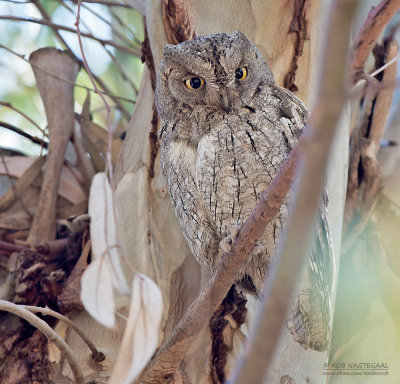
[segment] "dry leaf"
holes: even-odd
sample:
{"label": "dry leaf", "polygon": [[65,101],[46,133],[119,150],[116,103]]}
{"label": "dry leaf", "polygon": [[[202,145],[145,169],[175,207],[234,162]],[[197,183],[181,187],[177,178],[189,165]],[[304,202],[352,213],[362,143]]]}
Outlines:
{"label": "dry leaf", "polygon": [[161,292],[157,285],[149,278],[138,273],[133,277],[132,295],[129,318],[127,324],[120,351],[110,380],[109,384],[129,384],[136,378],[145,366],[153,354],[158,344],[159,327],[162,315],[162,297]]}
{"label": "dry leaf", "polygon": [[[33,158],[35,157],[15,156],[5,156],[0,163],[0,175],[8,175],[19,179],[14,182],[19,193],[22,195],[34,181],[38,179],[45,157]],[[73,204],[79,204],[88,200],[85,193],[82,189],[77,178],[81,178],[80,172],[75,168],[71,168],[71,169],[64,165],[62,170],[58,195],[66,199]],[[9,193],[14,194],[15,187],[8,192]],[[13,202],[16,198],[14,195]],[[0,208],[2,205],[0,202]]]}
{"label": "dry leaf", "polygon": [[70,51],[60,51],[54,48],[42,48],[32,53],[29,59],[43,103],[48,123],[49,139],[46,167],[43,176],[38,207],[34,217],[27,241],[34,246],[52,240],[56,238],[56,219],[57,199],[66,148],[73,130],[75,116],[74,111],[74,84],[80,65]]}
{"label": "dry leaf", "polygon": [[106,257],[110,264],[110,271],[112,275],[113,286],[123,294],[130,295],[130,290],[123,273],[120,261],[121,254],[120,245],[118,237],[118,233],[116,211],[111,188],[105,173],[99,173],[94,176],[90,192],[89,205],[89,214],[91,218],[90,231],[92,243],[92,254],[95,259]]}
{"label": "dry leaf", "polygon": [[90,228],[92,247],[92,262],[83,274],[81,286],[81,296],[82,302],[86,310],[98,321],[109,328],[115,325],[115,303],[113,291],[113,287],[117,288],[122,294],[130,294],[130,290],[123,274],[120,262],[120,247],[118,239],[117,224],[117,219],[115,213],[113,197],[111,188],[105,173],[99,173],[94,176],[90,190],[89,205],[89,214],[91,218]]}
{"label": "dry leaf", "polygon": [[112,328],[115,324],[115,303],[114,298],[110,263],[106,257],[94,259],[83,274],[81,284],[81,299],[86,311],[100,323],[105,326]]}

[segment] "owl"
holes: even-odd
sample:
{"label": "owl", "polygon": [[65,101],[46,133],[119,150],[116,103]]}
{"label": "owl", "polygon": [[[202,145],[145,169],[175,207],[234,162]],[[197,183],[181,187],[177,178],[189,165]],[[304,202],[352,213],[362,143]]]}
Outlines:
{"label": "owl", "polygon": [[[185,237],[197,261],[210,272],[214,272],[220,260],[223,249],[229,250],[229,243],[251,213],[262,193],[274,178],[301,134],[309,113],[302,101],[289,91],[276,85],[271,71],[256,46],[247,39],[245,35],[238,31],[231,34],[224,33],[200,37],[175,45],[166,45],[158,72],[155,96],[156,107],[162,123],[160,132],[161,148],[161,165],[175,212],[178,218]],[[325,216],[325,207],[322,203],[320,224],[309,260],[307,273],[302,282],[298,295],[294,300],[288,326],[296,340],[305,348],[324,350],[327,346],[329,330],[332,265],[331,248]],[[293,192],[289,192],[287,199],[274,219],[267,227],[237,279],[237,286],[259,296],[275,255],[277,245],[288,214],[288,205]]]}

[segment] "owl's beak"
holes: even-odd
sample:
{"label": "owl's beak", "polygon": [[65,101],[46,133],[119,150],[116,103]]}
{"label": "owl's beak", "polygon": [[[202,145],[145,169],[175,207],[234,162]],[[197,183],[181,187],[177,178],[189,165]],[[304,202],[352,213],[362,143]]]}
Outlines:
{"label": "owl's beak", "polygon": [[231,108],[231,100],[228,92],[224,92],[220,94],[220,104],[223,109],[227,112],[229,112]]}
{"label": "owl's beak", "polygon": [[219,94],[219,104],[225,112],[230,112],[234,104],[237,94],[236,92],[228,88],[222,88],[221,86]]}

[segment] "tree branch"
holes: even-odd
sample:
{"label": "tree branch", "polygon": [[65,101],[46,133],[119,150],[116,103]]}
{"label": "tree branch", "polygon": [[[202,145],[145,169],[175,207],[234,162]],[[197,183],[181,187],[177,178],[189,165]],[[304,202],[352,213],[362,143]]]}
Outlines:
{"label": "tree branch", "polygon": [[255,244],[264,231],[269,222],[273,219],[278,212],[296,176],[297,167],[304,139],[302,137],[294,148],[274,179],[263,193],[252,213],[243,226],[231,250],[231,254],[224,253],[215,273],[207,286],[191,306],[149,363],[138,382],[143,383],[160,383],[168,375],[173,376],[185,354],[200,330],[204,328],[212,315],[234,282],[237,276],[246,263],[249,255],[253,249]]}
{"label": "tree branch", "polygon": [[364,71],[364,66],[371,51],[375,45],[378,38],[384,28],[400,8],[400,0],[382,0],[378,6],[371,9],[366,20],[363,24],[353,45],[353,61],[352,65],[353,71],[353,81],[356,82],[360,73]]}
{"label": "tree branch", "polygon": [[[54,23],[51,21],[29,17],[29,18],[13,16],[6,16],[0,15],[0,20],[21,21],[30,22],[51,27],[57,30],[62,30],[73,33],[76,33],[76,30],[73,28]],[[121,51],[134,56],[139,57],[141,56],[141,51],[137,50],[127,47],[118,44],[111,40],[106,40],[96,37],[90,33],[81,32],[81,35],[87,38],[94,40],[98,42],[102,45],[107,45],[112,46],[116,48]]]}
{"label": "tree branch", "polygon": [[[109,92],[102,82],[94,74],[94,77],[97,82],[101,86],[102,90],[99,90],[99,92],[111,98],[116,104],[117,108],[120,108],[121,104],[116,102],[119,100],[128,102],[134,104],[136,103],[136,100],[131,99],[120,96],[114,94]],[[94,88],[87,87],[83,85],[75,83],[71,83],[69,80],[64,78],[48,72],[43,69],[38,67],[38,69],[54,77],[61,80],[72,84],[77,87],[87,90],[87,91],[96,93]],[[19,54],[7,47],[0,43],[0,48],[4,49],[8,52],[23,60],[29,64],[29,60],[25,58],[26,54]],[[10,103],[0,101],[0,105],[8,106],[25,117],[23,114],[23,112],[9,105]],[[125,117],[130,118],[130,116],[127,111],[121,111],[124,113]],[[44,131],[38,125],[38,127],[42,132]],[[79,58],[75,58],[80,62]],[[33,121],[32,124],[36,125]]]}
{"label": "tree branch", "polygon": [[5,251],[9,253],[14,252],[19,252],[25,249],[26,249],[26,247],[22,245],[11,243],[4,241],[0,240],[0,251]]}
{"label": "tree branch", "polygon": [[[48,136],[47,135],[44,129],[41,128],[38,123],[35,122],[32,118],[27,115],[22,111],[12,105],[12,104],[8,102],[0,101],[0,105],[1,105],[10,109],[16,112],[27,120],[36,127],[39,131],[43,133],[44,136]],[[2,46],[3,45],[0,45],[0,49]],[[18,57],[20,57],[19,54]]]}
{"label": "tree branch", "polygon": [[52,310],[49,308],[44,308],[33,306],[24,305],[23,308],[31,312],[36,313],[38,312],[44,315],[49,315],[60,320],[64,322],[79,335],[84,342],[85,342],[92,352],[92,358],[96,361],[100,361],[104,360],[104,354],[98,351],[94,344],[91,341],[81,330],[75,323],[66,317],[57,312]]}
{"label": "tree branch", "polygon": [[[333,5],[323,47],[328,47],[321,54],[322,59],[320,69],[323,74],[316,99],[318,102],[311,116],[310,125],[306,131],[306,141],[299,180],[299,184],[288,222],[269,278],[264,287],[263,302],[258,314],[247,345],[241,358],[235,366],[232,383],[237,384],[256,384],[263,382],[272,361],[277,344],[289,310],[291,299],[298,283],[309,250],[318,209],[330,152],[337,125],[346,97],[345,87],[349,32],[358,0],[336,0]],[[340,28],[341,34],[336,33]]]}
{"label": "tree branch", "polygon": [[4,128],[14,132],[24,137],[29,139],[31,141],[36,144],[38,144],[45,148],[49,147],[48,146],[48,143],[39,138],[35,136],[33,136],[27,133],[21,129],[13,125],[6,122],[0,121],[0,125]]}
{"label": "tree branch", "polygon": [[28,310],[23,307],[10,302],[4,300],[0,300],[0,310],[9,312],[14,314],[26,320],[44,334],[50,341],[54,343],[61,352],[64,353],[67,360],[70,366],[72,373],[77,384],[84,384],[84,376],[77,360],[72,350],[64,340],[44,321],[39,318]]}

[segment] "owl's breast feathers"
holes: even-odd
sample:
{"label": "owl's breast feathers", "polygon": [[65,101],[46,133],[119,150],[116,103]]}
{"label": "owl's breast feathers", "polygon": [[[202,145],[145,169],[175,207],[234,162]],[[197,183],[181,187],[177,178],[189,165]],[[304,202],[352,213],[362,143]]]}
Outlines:
{"label": "owl's breast feathers", "polygon": [[[230,234],[234,226],[241,226],[251,213],[262,192],[274,178],[300,136],[309,114],[303,103],[287,90],[273,85],[257,90],[251,101],[229,113],[202,111],[195,108],[177,114],[174,119],[164,122],[162,135],[161,162],[174,208],[186,238],[198,262],[210,271],[215,271],[221,253],[218,245],[221,240]],[[327,349],[330,324],[330,297],[333,262],[329,231],[325,215],[325,207],[322,207],[320,227],[310,255],[308,273],[293,307],[288,326],[294,337],[304,348]],[[259,294],[260,293],[278,242],[280,233],[288,214],[287,205],[283,204],[274,221],[270,222],[259,241],[265,252],[250,255],[248,263],[238,278],[250,279]]]}
{"label": "owl's breast feathers", "polygon": [[[307,112],[302,102],[289,92],[274,85],[267,87],[258,87],[251,101],[230,113],[224,113],[220,111],[201,113],[194,108],[181,114],[177,114],[175,119],[165,122],[163,128],[161,161],[175,210],[194,254],[200,259],[205,260],[205,255],[197,253],[210,252],[220,240],[230,234],[232,226],[242,224],[250,214],[262,192],[276,175],[302,131]],[[214,269],[217,260],[210,260],[209,269]],[[275,229],[271,229],[264,237],[268,238]],[[272,235],[272,243],[277,239]]]}

